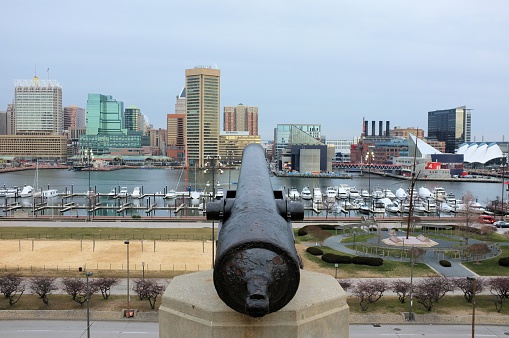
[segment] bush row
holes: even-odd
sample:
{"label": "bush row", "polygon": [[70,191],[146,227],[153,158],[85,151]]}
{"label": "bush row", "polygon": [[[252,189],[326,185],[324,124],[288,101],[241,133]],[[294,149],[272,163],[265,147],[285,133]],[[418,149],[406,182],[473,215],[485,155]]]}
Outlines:
{"label": "bush row", "polygon": [[383,265],[383,259],[378,257],[356,256],[352,257],[343,255],[339,255],[330,253],[326,253],[322,255],[322,260],[325,262],[335,264],[353,264],[362,265],[375,266],[379,266]]}
{"label": "bush row", "polygon": [[446,267],[451,267],[451,263],[449,261],[445,260],[440,260],[439,262],[441,266]]}
{"label": "bush row", "polygon": [[501,266],[505,267],[509,267],[509,257],[503,257],[499,259],[498,264]]}

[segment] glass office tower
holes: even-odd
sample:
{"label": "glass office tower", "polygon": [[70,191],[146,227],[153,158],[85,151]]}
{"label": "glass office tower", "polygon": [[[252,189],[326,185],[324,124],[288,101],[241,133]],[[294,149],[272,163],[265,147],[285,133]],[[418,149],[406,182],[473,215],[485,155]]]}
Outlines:
{"label": "glass office tower", "polygon": [[467,109],[465,105],[454,109],[438,110],[428,112],[428,139],[436,141],[441,141],[445,142],[445,153],[454,153],[462,143],[469,142],[471,141],[471,109]]}

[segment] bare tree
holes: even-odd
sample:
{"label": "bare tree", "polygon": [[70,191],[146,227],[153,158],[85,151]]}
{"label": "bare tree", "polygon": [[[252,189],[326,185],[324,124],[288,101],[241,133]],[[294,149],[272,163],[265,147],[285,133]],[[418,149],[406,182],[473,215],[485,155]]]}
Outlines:
{"label": "bare tree", "polygon": [[30,279],[29,285],[31,289],[33,294],[37,294],[42,300],[44,304],[48,305],[49,301],[47,296],[53,291],[58,290],[58,288],[56,285],[56,279],[51,277],[34,277]]}
{"label": "bare tree", "polygon": [[448,292],[453,291],[453,286],[447,278],[443,277],[428,277],[421,280],[414,288],[414,295],[418,302],[426,308],[426,310],[431,311],[433,307],[434,303],[436,303]]}
{"label": "bare tree", "polygon": [[148,300],[152,309],[154,310],[157,296],[163,294],[165,290],[164,286],[158,284],[158,283],[148,279],[140,280],[135,281],[135,285],[133,289],[138,295],[140,300]]}
{"label": "bare tree", "polygon": [[[459,289],[464,293],[464,297],[467,301],[467,302],[471,303],[474,296],[473,283],[465,278],[461,277],[456,277],[458,278],[453,278],[451,281],[453,285]],[[485,280],[481,278],[477,278],[476,282],[475,295],[481,293],[483,290],[485,284]]]}
{"label": "bare tree", "polygon": [[[64,286],[63,290],[72,297],[73,300],[82,306],[87,300],[87,288],[86,283],[83,279],[79,278],[64,278],[62,282]],[[97,287],[90,284],[89,287],[89,293],[90,297],[98,291]]]}
{"label": "bare tree", "polygon": [[466,248],[466,249],[469,254],[479,262],[480,259],[487,254],[491,252],[491,251],[486,243],[478,243],[470,245]]}
{"label": "bare tree", "polygon": [[360,301],[361,310],[366,311],[370,304],[375,302],[380,299],[383,295],[387,288],[386,282],[382,280],[372,279],[358,282],[354,288],[353,293]]}
{"label": "bare tree", "polygon": [[9,301],[10,306],[14,305],[20,298],[25,291],[25,287],[23,283],[23,278],[13,274],[9,274],[3,277],[0,277],[0,291]]}
{"label": "bare tree", "polygon": [[490,292],[495,296],[494,303],[496,307],[497,312],[501,311],[503,304],[509,297],[509,277],[494,277],[496,278],[491,278],[487,284],[490,288]]}
{"label": "bare tree", "polygon": [[391,287],[392,291],[396,293],[398,296],[399,300],[401,303],[405,303],[406,298],[408,297],[410,293],[410,289],[411,285],[410,282],[398,279],[399,280],[394,281],[391,283]]}
{"label": "bare tree", "polygon": [[326,214],[326,220],[328,217],[328,215],[331,210],[336,206],[336,204],[334,200],[331,200],[327,198],[325,198],[322,204],[325,210]]}
{"label": "bare tree", "polygon": [[346,290],[352,286],[352,285],[351,281],[345,279],[341,279],[339,280],[338,281],[338,282],[345,292],[346,291],[348,291]]}
{"label": "bare tree", "polygon": [[414,247],[414,246],[409,249],[408,251],[408,255],[414,263],[415,262],[421,259],[424,255],[426,251],[425,250],[425,249],[418,247]]}
{"label": "bare tree", "polygon": [[466,244],[468,247],[468,241],[471,234],[472,229],[471,229],[474,224],[477,215],[474,211],[473,204],[475,201],[473,194],[468,190],[462,198],[463,208],[461,211],[464,215],[462,226],[463,236],[465,239]]}
{"label": "bare tree", "polygon": [[108,299],[110,295],[111,287],[119,283],[119,279],[115,278],[108,278],[102,277],[104,278],[97,278],[92,281],[91,284],[95,289],[96,290],[100,290],[102,295],[104,299]]}
{"label": "bare tree", "polygon": [[323,246],[324,241],[329,237],[332,235],[327,231],[318,226],[310,226],[308,227],[308,231],[320,244],[320,246]]}

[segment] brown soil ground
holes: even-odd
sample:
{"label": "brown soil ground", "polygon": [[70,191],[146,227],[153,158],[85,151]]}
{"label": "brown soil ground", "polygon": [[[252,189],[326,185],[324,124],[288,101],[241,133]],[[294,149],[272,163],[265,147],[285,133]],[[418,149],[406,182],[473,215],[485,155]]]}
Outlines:
{"label": "brown soil ground", "polygon": [[[85,270],[124,270],[127,265],[127,248],[123,241],[94,240],[0,240],[0,270],[64,270],[77,271],[80,266]],[[154,271],[197,271],[210,269],[212,265],[211,257],[212,241],[173,241],[131,240],[129,246],[129,266],[132,271],[142,271],[142,262],[145,262],[145,272]],[[310,261],[304,261],[305,270],[326,273],[332,273]],[[301,244],[297,244],[298,253],[303,257],[306,247]]]}

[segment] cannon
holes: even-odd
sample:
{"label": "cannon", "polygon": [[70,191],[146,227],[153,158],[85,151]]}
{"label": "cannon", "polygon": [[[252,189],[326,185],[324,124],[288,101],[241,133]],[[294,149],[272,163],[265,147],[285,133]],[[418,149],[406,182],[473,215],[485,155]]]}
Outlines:
{"label": "cannon", "polygon": [[286,199],[282,191],[273,191],[263,148],[257,144],[250,144],[244,149],[241,170],[236,191],[228,191],[223,199],[217,202],[209,202],[206,209],[207,220],[219,220],[217,243],[217,250],[213,274],[214,286],[221,300],[235,311],[254,317],[260,317],[279,310],[289,303],[297,291],[300,280],[300,270],[302,265],[295,247],[295,240],[291,224],[291,220],[302,220],[304,216],[304,208],[300,202],[291,202]]}

